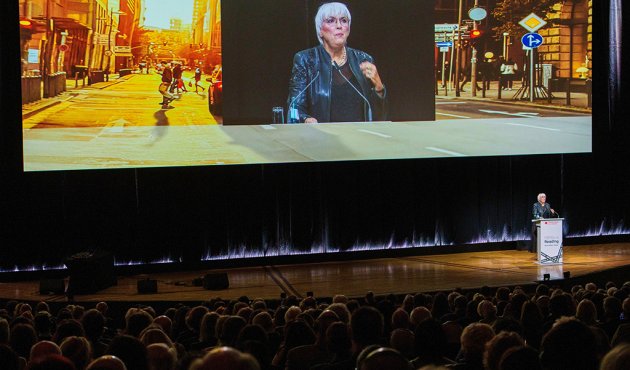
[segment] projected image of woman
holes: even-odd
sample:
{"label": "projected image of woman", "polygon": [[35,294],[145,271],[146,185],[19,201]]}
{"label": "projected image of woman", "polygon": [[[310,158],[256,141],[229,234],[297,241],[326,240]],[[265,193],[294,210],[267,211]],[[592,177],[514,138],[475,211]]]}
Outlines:
{"label": "projected image of woman", "polygon": [[295,53],[291,77],[289,84],[288,111],[289,122],[313,123],[322,122],[355,122],[384,120],[386,107],[386,90],[373,59],[369,54],[347,46],[347,40],[350,33],[351,15],[346,5],[336,2],[321,4],[315,17],[315,31],[321,45]]}

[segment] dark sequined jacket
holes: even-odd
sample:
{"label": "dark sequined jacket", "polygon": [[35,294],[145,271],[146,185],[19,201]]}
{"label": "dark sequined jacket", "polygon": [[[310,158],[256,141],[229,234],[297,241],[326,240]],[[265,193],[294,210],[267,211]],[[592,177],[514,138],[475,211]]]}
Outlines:
{"label": "dark sequined jacket", "polygon": [[537,202],[533,204],[532,209],[532,215],[533,219],[544,218],[548,218],[552,217],[551,207],[549,203],[545,203],[543,207],[539,202]]}
{"label": "dark sequined jacket", "polygon": [[[299,122],[303,122],[310,117],[314,117],[320,122],[330,122],[330,105],[333,67],[330,56],[323,46],[319,46],[298,52],[294,57],[292,72],[289,84],[289,96],[287,101],[289,112],[288,116],[291,117],[291,109],[295,107],[299,116]],[[386,120],[386,89],[381,97],[376,93],[370,81],[363,76],[359,66],[362,62],[367,61],[373,64],[373,58],[368,54],[362,51],[346,47],[347,59],[351,69],[360,86],[360,90],[369,101],[372,109],[372,117],[374,121]],[[367,121],[367,104],[364,104],[365,117]],[[311,86],[307,85],[312,81]]]}

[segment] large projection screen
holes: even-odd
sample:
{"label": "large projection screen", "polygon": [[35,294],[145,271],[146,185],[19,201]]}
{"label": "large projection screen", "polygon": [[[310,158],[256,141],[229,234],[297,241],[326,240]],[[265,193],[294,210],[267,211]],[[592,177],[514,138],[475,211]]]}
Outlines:
{"label": "large projection screen", "polygon": [[[345,96],[343,101],[331,80],[344,69],[309,59],[308,86],[298,95],[311,99],[305,109],[331,116],[350,110],[338,102],[353,101],[360,119],[349,122],[288,123],[293,106],[290,85],[295,73],[294,56],[304,50],[328,50],[318,42],[315,18],[322,0],[181,0],[176,3],[154,0],[80,2],[19,0],[22,73],[22,114],[24,171],[34,171],[275,163],[571,153],[589,153],[592,149],[592,115],[589,103],[593,33],[587,0],[571,11],[573,37],[563,37],[567,22],[552,22],[557,16],[566,20],[566,9],[535,9],[548,24],[534,32],[545,38],[537,49],[524,50],[520,36],[528,31],[497,13],[501,1],[488,1],[485,18],[474,22],[465,10],[462,25],[457,28],[456,1],[418,0],[345,0],[351,18],[348,25],[346,75],[351,78]],[[384,111],[370,95],[376,87],[362,69],[367,60],[376,69],[383,86]],[[478,39],[470,35],[475,28],[484,31]],[[336,25],[341,25],[341,14],[333,14]],[[515,74],[505,75],[506,64]],[[473,91],[472,77],[480,89]],[[510,21],[510,32],[502,32]]]}

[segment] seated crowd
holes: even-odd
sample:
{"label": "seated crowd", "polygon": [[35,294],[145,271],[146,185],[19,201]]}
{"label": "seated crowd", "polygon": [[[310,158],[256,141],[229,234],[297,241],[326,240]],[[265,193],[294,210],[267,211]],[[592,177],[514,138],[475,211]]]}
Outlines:
{"label": "seated crowd", "polygon": [[328,299],[287,297],[281,301],[251,300],[247,297],[226,301],[216,298],[193,307],[180,304],[158,313],[150,305],[128,308],[120,325],[111,318],[107,303],[101,302],[89,309],[75,304],[68,304],[53,312],[45,301],[34,304],[12,301],[0,304],[0,370],[197,370],[218,369],[234,370],[275,369],[308,370],[439,369],[534,370],[538,369],[595,370],[630,369],[630,281],[618,287],[611,281],[602,286],[592,283],[574,286],[569,292],[541,284],[528,293],[521,287],[491,289],[486,287],[470,292],[458,290],[448,293],[376,296],[371,293],[355,300],[340,294]]}

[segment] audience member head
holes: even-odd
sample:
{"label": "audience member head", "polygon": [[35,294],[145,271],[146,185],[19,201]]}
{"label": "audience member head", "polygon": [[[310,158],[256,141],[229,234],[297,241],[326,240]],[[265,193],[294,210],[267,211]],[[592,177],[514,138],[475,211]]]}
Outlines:
{"label": "audience member head", "polygon": [[510,290],[506,287],[499,287],[496,292],[495,295],[496,300],[499,301],[509,301]]}
{"label": "audience member head", "polygon": [[558,318],[564,316],[572,316],[575,314],[575,310],[573,302],[571,296],[567,294],[560,291],[560,293],[556,293],[556,289],[550,299],[549,304],[549,308],[550,312],[553,317]]}
{"label": "audience member head", "polygon": [[630,363],[630,343],[624,343],[615,347],[605,355],[601,362],[599,370],[627,370]]}
{"label": "audience member head", "polygon": [[105,302],[101,301],[96,304],[95,309],[102,313],[105,316],[107,316],[109,307],[108,308],[108,304]]}
{"label": "audience member head", "polygon": [[408,359],[412,359],[415,354],[415,336],[413,332],[408,329],[394,329],[391,333],[389,342],[391,347],[401,353],[404,357]]}
{"label": "audience member head", "polygon": [[44,301],[39,301],[36,305],[35,312],[39,313],[40,312],[44,311],[45,312],[49,312],[50,314],[50,309],[48,303]]}
{"label": "audience member head", "polygon": [[[414,333],[415,347],[415,351],[417,356],[424,359],[436,359],[441,360],[446,354],[446,349],[448,345],[447,339],[441,326],[437,320],[433,319],[427,319],[420,323],[416,328]],[[457,333],[459,338],[461,330]]]}
{"label": "audience member head", "polygon": [[548,286],[544,284],[539,284],[536,286],[535,295],[537,297],[539,297],[543,295],[548,295],[550,290]]}
{"label": "audience member head", "polygon": [[511,317],[501,317],[496,320],[492,326],[495,333],[499,333],[505,331],[511,332],[515,332],[523,336],[523,327],[519,321]]}
{"label": "audience member head", "polygon": [[610,296],[605,298],[603,302],[604,316],[604,320],[618,320],[622,312],[622,302],[617,298],[613,296]]}
{"label": "audience member head", "polygon": [[11,347],[20,357],[29,358],[30,354],[31,347],[36,343],[37,337],[34,329],[31,325],[25,324],[17,324],[12,327],[9,342]]}
{"label": "audience member head", "polygon": [[350,312],[347,308],[345,304],[346,303],[333,303],[326,308],[336,313],[340,320],[341,321],[347,324],[349,324],[350,320]]}
{"label": "audience member head", "polygon": [[398,308],[393,312],[391,320],[391,328],[394,329],[406,329],[410,327],[410,317],[408,313],[403,309],[402,308]]}
{"label": "audience member head", "polygon": [[205,314],[209,312],[205,306],[195,306],[187,313],[185,321],[187,327],[194,333],[199,333],[201,322]]}
{"label": "audience member head", "polygon": [[327,347],[329,351],[337,355],[348,353],[351,349],[351,341],[348,328],[348,325],[342,322],[336,322],[331,324],[328,328],[326,332],[326,337]]}
{"label": "audience member head", "polygon": [[71,360],[77,370],[81,370],[85,369],[92,359],[92,351],[90,343],[85,337],[80,337],[72,336],[64,339],[60,346],[61,351],[63,356]]}
{"label": "audience member head", "polygon": [[177,358],[176,350],[174,348],[170,347],[163,343],[154,343],[150,344],[146,347],[147,355],[147,364],[149,370],[171,370],[175,369]]}
{"label": "audience member head", "polygon": [[252,322],[254,324],[261,326],[268,333],[273,331],[274,330],[273,319],[271,315],[267,312],[262,311],[264,312],[260,312],[253,317]]}
{"label": "audience member head", "polygon": [[362,370],[379,370],[383,369],[394,370],[413,370],[411,363],[399,352],[394,349],[386,347],[380,347],[367,354],[360,365],[357,362],[357,369]]}
{"label": "audience member head", "polygon": [[150,326],[145,329],[140,335],[140,341],[146,346],[156,343],[161,343],[166,345],[170,348],[173,347],[173,342],[167,334],[162,330],[160,326],[156,325],[154,326]]}
{"label": "audience member head", "polygon": [[576,319],[570,318],[560,318],[554,325],[544,336],[541,345],[541,364],[545,369],[556,370],[589,370],[597,368],[597,350],[595,336],[588,326]]}
{"label": "audience member head", "polygon": [[472,323],[463,329],[460,340],[461,342],[461,349],[465,358],[469,359],[474,358],[481,358],[485,350],[486,343],[490,341],[494,336],[494,332],[489,325],[481,323]]}
{"label": "audience member head", "polygon": [[65,319],[58,325],[52,340],[59,345],[66,338],[72,336],[78,336],[82,337],[86,335],[85,334],[83,327],[80,322],[74,319]]}
{"label": "audience member head", "polygon": [[581,321],[587,325],[597,325],[597,311],[595,305],[591,300],[587,299],[583,299],[577,306],[576,314],[576,318]]}
{"label": "audience member head", "polygon": [[202,317],[201,324],[199,330],[199,338],[200,342],[206,343],[212,341],[216,341],[217,337],[216,333],[216,325],[218,320],[220,316],[217,312],[208,312]]}
{"label": "audience member head", "polygon": [[165,333],[170,337],[171,336],[172,326],[172,319],[165,315],[161,315],[154,318],[152,323],[160,326],[164,332]]}
{"label": "audience member head", "polygon": [[427,308],[423,306],[418,306],[420,307],[415,307],[411,312],[410,317],[409,315],[410,326],[415,329],[415,327],[425,320],[429,319],[433,317],[431,312]]}
{"label": "audience member head", "polygon": [[368,345],[380,343],[383,333],[384,323],[382,314],[374,308],[369,306],[364,306],[356,310],[351,317],[351,333],[353,342],[357,345],[358,348],[362,348]]}
{"label": "audience member head", "polygon": [[497,311],[496,306],[489,300],[484,300],[479,303],[477,307],[477,311],[480,317],[484,320],[490,321],[494,321],[496,319],[496,315]]}
{"label": "audience member head", "polygon": [[361,369],[362,366],[365,359],[371,352],[381,348],[381,345],[375,344],[371,344],[362,349],[358,354],[356,360],[356,364],[355,369]]}
{"label": "audience member head", "polygon": [[350,299],[346,304],[346,307],[351,314],[353,313],[361,306],[358,300],[354,299]]}
{"label": "audience member head", "polygon": [[86,370],[127,370],[125,363],[119,358],[115,356],[111,355],[104,355],[92,361],[88,366]]}
{"label": "audience member head", "polygon": [[302,310],[297,306],[290,306],[285,313],[284,318],[285,324],[287,324],[292,321],[296,319],[298,315],[302,313]]}
{"label": "audience member head", "polygon": [[611,339],[611,344],[613,347],[618,345],[621,343],[630,343],[630,323],[624,323],[620,325],[619,325]]}
{"label": "audience member head", "polygon": [[61,355],[56,354],[52,354],[29,363],[28,366],[28,370],[77,370],[71,360]]}
{"label": "audience member head", "polygon": [[298,346],[310,344],[314,344],[316,339],[315,334],[312,329],[305,321],[300,320],[296,320],[286,324],[284,330],[284,346],[287,351]]}
{"label": "audience member head", "polygon": [[585,290],[593,292],[596,292],[597,290],[598,289],[596,284],[592,282],[590,282],[585,285]]}
{"label": "audience member head", "polygon": [[0,369],[7,370],[21,370],[20,358],[16,352],[6,344],[0,344]]}
{"label": "audience member head", "polygon": [[439,320],[441,317],[450,312],[450,308],[449,305],[447,295],[441,292],[435,295],[433,301],[431,312],[431,316]]}
{"label": "audience member head", "polygon": [[629,298],[625,298],[622,303],[622,310],[625,320],[630,320],[630,296]]}
{"label": "audience member head", "polygon": [[503,332],[498,334],[487,343],[484,355],[484,365],[486,370],[498,370],[500,361],[504,353],[510,348],[524,346],[524,341],[517,333],[511,332]]}
{"label": "audience member head", "polygon": [[345,304],[349,301],[348,300],[347,296],[339,294],[336,295],[335,294],[332,300],[332,303],[340,303]]}
{"label": "audience member head", "polygon": [[324,343],[326,332],[329,326],[333,323],[339,321],[339,319],[335,312],[329,310],[325,310],[318,316],[314,324],[314,328],[317,338],[320,343]]}
{"label": "audience member head", "polygon": [[139,370],[147,370],[146,349],[140,340],[135,337],[128,335],[118,335],[112,339],[106,352],[106,354],[112,355],[117,357],[123,361],[128,369]]}
{"label": "audience member head", "polygon": [[34,328],[38,334],[39,338],[45,337],[50,338],[54,327],[51,314],[47,311],[39,311],[35,316],[33,322]]}
{"label": "audience member head", "polygon": [[236,348],[242,352],[250,354],[256,359],[259,364],[265,365],[271,363],[271,356],[269,352],[269,341],[267,333],[261,326],[250,324],[244,327],[239,334],[236,343]]}
{"label": "audience member head", "polygon": [[3,318],[0,318],[0,344],[8,344],[9,342],[10,333],[9,324],[7,320]]}
{"label": "audience member head", "polygon": [[61,355],[62,353],[61,349],[55,342],[49,341],[43,340],[45,341],[40,341],[34,344],[31,348],[30,353],[28,358],[29,362],[35,361],[47,356],[54,354]]}
{"label": "audience member head", "polygon": [[538,352],[534,349],[528,346],[521,346],[517,347],[512,347],[506,350],[500,360],[498,370],[542,370],[542,367],[540,363]]}
{"label": "audience member head", "polygon": [[242,328],[246,325],[246,321],[242,317],[233,315],[228,317],[223,324],[221,330],[219,338],[221,345],[235,347],[238,335]]}
{"label": "audience member head", "polygon": [[124,333],[131,336],[135,337],[139,337],[140,333],[153,322],[153,317],[149,313],[144,310],[137,308],[128,311],[125,317],[125,329]]}
{"label": "audience member head", "polygon": [[105,328],[105,317],[99,310],[95,309],[91,309],[86,311],[81,319],[81,323],[85,332],[85,336],[89,339],[93,341],[97,340],[103,335]]}
{"label": "audience member head", "polygon": [[241,352],[236,349],[229,347],[217,347],[208,352],[201,360],[199,360],[190,367],[191,370],[260,370],[260,367],[256,359],[252,356]]}

